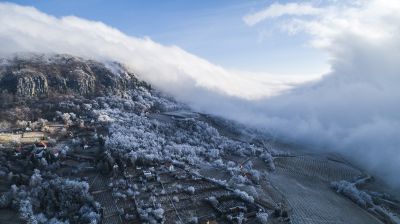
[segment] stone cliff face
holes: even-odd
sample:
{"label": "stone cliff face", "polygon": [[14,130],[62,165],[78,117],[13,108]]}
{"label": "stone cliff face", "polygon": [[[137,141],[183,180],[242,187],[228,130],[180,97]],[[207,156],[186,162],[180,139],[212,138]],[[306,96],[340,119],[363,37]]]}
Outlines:
{"label": "stone cliff face", "polygon": [[48,91],[48,85],[47,80],[45,75],[40,72],[35,72],[28,70],[20,70],[18,71],[12,72],[12,76],[15,77],[13,82],[16,82],[16,93],[17,95],[22,97],[27,96],[34,96],[47,95]]}
{"label": "stone cliff face", "polygon": [[125,91],[135,87],[140,83],[133,73],[128,71],[118,63],[110,63],[106,64],[67,55],[42,56],[34,55],[35,56],[16,57],[8,59],[4,59],[0,66],[0,93],[12,94],[18,97],[43,97],[55,94],[67,94],[87,96],[94,96],[114,94],[115,95],[123,95]]}

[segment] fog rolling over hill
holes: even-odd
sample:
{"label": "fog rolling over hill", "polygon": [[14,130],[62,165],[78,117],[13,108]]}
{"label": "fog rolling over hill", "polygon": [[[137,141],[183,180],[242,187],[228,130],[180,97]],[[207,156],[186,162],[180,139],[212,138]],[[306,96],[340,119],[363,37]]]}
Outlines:
{"label": "fog rolling over hill", "polygon": [[[311,200],[318,200],[310,210],[317,210],[320,203],[323,211],[316,212],[329,222],[333,216],[357,214],[355,220],[347,219],[347,223],[398,222],[399,202],[379,190],[400,193],[400,102],[400,63],[400,2],[393,0],[368,0],[363,2],[344,1],[340,4],[276,3],[243,17],[243,21],[250,29],[265,22],[276,22],[283,33],[307,35],[308,40],[304,43],[325,52],[329,56],[330,72],[317,78],[296,76],[260,75],[245,71],[231,70],[215,64],[175,46],[165,46],[150,39],[130,36],[106,24],[73,16],[55,17],[33,8],[9,3],[0,3],[0,87],[2,91],[2,119],[7,117],[6,129],[14,125],[30,128],[30,118],[53,119],[73,128],[63,131],[67,144],[78,148],[83,135],[80,123],[89,124],[89,135],[96,136],[96,153],[105,151],[101,160],[112,161],[120,167],[138,160],[149,166],[141,180],[150,172],[163,173],[152,163],[183,166],[178,171],[211,188],[242,199],[236,200],[253,212],[260,206],[266,211],[258,214],[258,219],[267,218],[277,209],[278,219],[286,223],[288,217],[306,224],[305,214],[310,211],[295,209],[306,205],[293,193],[300,189],[287,186],[306,186],[303,193]],[[101,220],[100,207],[87,194],[99,191],[90,180],[88,186],[79,185],[86,193],[79,205],[86,204],[85,208],[54,216],[53,212],[46,212],[45,217],[66,220],[76,213],[83,220]],[[148,211],[145,204],[136,204],[140,220],[190,220],[195,216],[191,213],[172,218],[162,214],[170,212],[161,202]],[[13,206],[22,209],[23,194],[33,195],[32,200],[45,201],[49,198],[36,198],[40,186],[33,184],[29,188],[10,191],[7,197],[19,202]],[[23,184],[32,177],[46,178],[48,186],[71,176],[62,176],[58,179],[40,169],[44,162],[36,162],[31,165],[41,171],[29,172],[20,177]],[[176,193],[197,194],[174,170],[171,175],[178,180]],[[8,142],[27,141],[22,134],[6,136]],[[127,198],[135,196],[143,188],[130,186]],[[348,197],[362,209],[341,200],[335,192]],[[338,199],[332,206],[318,195],[329,195],[328,199]],[[186,200],[170,198],[167,193],[168,202],[179,204]],[[137,180],[125,173],[124,180],[137,184]],[[214,198],[200,196],[216,208]],[[117,189],[119,185],[117,175],[116,182],[103,182]],[[36,126],[49,126],[46,122],[31,120]],[[89,160],[88,165],[93,163],[87,154],[76,157]],[[271,185],[265,186],[257,182],[268,179]],[[259,198],[267,198],[268,206],[259,202]],[[160,181],[163,185],[169,182],[169,175]],[[172,154],[167,162],[158,159]],[[80,173],[87,164],[79,162]],[[38,216],[34,202],[32,214]],[[283,195],[274,191],[276,186]],[[37,109],[27,114],[29,108]]]}
{"label": "fog rolling over hill", "polygon": [[[302,85],[295,85],[299,80],[272,80],[273,76],[267,78],[264,82],[231,72],[173,46],[163,46],[150,40],[127,36],[119,31],[100,22],[94,22],[74,17],[57,18],[43,13],[33,8],[4,3],[0,5],[1,14],[0,19],[1,55],[8,55],[16,52],[65,53],[102,60],[119,61],[138,73],[142,78],[161,90],[171,94],[179,100],[188,104],[197,110],[219,115],[256,127],[262,128],[278,137],[289,141],[310,144],[319,149],[325,148],[346,153],[365,168],[384,177],[388,182],[398,185],[397,171],[400,167],[399,139],[400,93],[397,87],[400,80],[399,73],[399,39],[395,28],[399,20],[393,12],[398,8],[398,4],[392,1],[388,4],[377,1],[369,1],[363,5],[343,11],[339,9],[329,10],[328,14],[321,13],[312,21],[303,21],[301,28],[310,33],[314,42],[331,56],[332,72],[319,81]],[[327,16],[343,15],[349,22],[348,26],[354,29],[339,25]],[[317,32],[306,24],[314,24],[327,32]],[[374,32],[380,36],[367,35]],[[385,16],[393,18],[388,22]],[[381,10],[374,11],[374,7]],[[335,29],[335,33],[328,32]]]}
{"label": "fog rolling over hill", "polygon": [[0,181],[0,223],[55,223],[59,222],[82,223],[200,223],[211,221],[222,223],[292,223],[307,223],[311,220],[326,223],[334,222],[339,218],[346,223],[398,223],[398,192],[354,165],[339,154],[330,152],[312,152],[308,146],[300,147],[272,137],[262,131],[219,117],[193,111],[186,105],[178,102],[155,89],[117,62],[100,62],[64,54],[50,55],[25,54],[4,59],[0,69],[0,119]]}

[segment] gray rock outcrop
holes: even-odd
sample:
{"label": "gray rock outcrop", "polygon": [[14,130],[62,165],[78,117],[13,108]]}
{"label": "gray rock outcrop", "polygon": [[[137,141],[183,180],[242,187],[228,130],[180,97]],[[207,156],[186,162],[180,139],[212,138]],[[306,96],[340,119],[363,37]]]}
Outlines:
{"label": "gray rock outcrop", "polygon": [[0,66],[0,93],[12,94],[18,97],[44,97],[56,94],[66,94],[86,96],[97,96],[113,94],[114,95],[122,95],[128,90],[137,87],[138,83],[144,85],[144,83],[138,81],[134,74],[130,72],[121,65],[117,63],[102,63],[94,61],[66,55],[43,56],[39,55],[31,55],[29,56],[17,56],[13,58],[4,59]]}

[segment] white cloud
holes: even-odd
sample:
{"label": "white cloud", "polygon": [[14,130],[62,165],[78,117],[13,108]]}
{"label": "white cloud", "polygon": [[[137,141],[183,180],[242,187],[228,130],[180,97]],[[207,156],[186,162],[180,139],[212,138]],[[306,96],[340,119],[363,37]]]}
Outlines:
{"label": "white cloud", "polygon": [[[27,51],[45,53],[68,53],[74,55],[103,60],[114,60],[122,62],[138,73],[144,79],[157,87],[174,95],[181,100],[191,103],[191,95],[197,94],[197,90],[213,92],[217,94],[248,99],[254,99],[274,95],[277,91],[288,89],[284,79],[273,86],[274,91],[270,91],[270,84],[275,82],[267,82],[261,83],[255,80],[245,78],[236,72],[229,72],[223,68],[187,52],[175,46],[164,46],[153,41],[148,38],[138,38],[126,35],[119,31],[100,22],[94,22],[72,16],[58,18],[47,15],[31,7],[24,7],[8,3],[0,3],[0,55],[8,55],[20,51]],[[269,76],[268,79],[280,79],[279,77]]]}
{"label": "white cloud", "polygon": [[234,71],[229,71],[174,46],[163,46],[148,39],[128,36],[104,24],[73,17],[58,18],[47,15],[32,8],[19,6],[0,2],[0,55],[4,56],[20,51],[28,51],[44,53],[66,53],[101,60],[114,60],[124,63],[153,85],[200,110],[220,115],[264,129],[282,139],[317,147],[335,149],[348,154],[365,168],[382,175],[389,181],[400,186],[397,172],[400,168],[400,91],[398,87],[400,83],[400,2],[396,0],[366,0],[356,4],[334,3],[323,6],[309,5],[296,13],[291,5],[280,5],[280,11],[267,13],[249,20],[249,24],[254,24],[268,18],[275,18],[285,31],[308,33],[312,44],[330,55],[332,72],[318,81],[299,86],[304,80],[297,80],[292,77],[261,76]]}
{"label": "white cloud", "polygon": [[294,16],[316,15],[320,13],[320,9],[315,7],[308,3],[291,3],[285,4],[275,3],[262,10],[245,16],[243,19],[247,25],[251,26],[255,25],[260,22],[269,19],[271,19],[287,15]]}
{"label": "white cloud", "polygon": [[[276,18],[276,22],[281,25],[282,29],[290,34],[304,32],[310,36],[310,44],[326,52],[330,57],[332,72],[317,83],[300,87],[290,92],[259,103],[258,116],[256,124],[266,127],[275,134],[290,141],[301,142],[321,148],[330,148],[345,153],[366,169],[383,176],[391,183],[400,186],[398,175],[400,168],[400,137],[400,114],[400,63],[400,1],[394,0],[366,0],[355,2],[347,1],[335,2],[322,6],[309,6],[320,12],[306,17],[300,17],[287,11],[281,10],[274,14],[270,12]],[[254,21],[259,22],[272,16],[266,16]],[[274,7],[270,6],[265,11],[271,11]],[[288,4],[280,8],[293,7]],[[286,14],[285,18],[277,18]]]}

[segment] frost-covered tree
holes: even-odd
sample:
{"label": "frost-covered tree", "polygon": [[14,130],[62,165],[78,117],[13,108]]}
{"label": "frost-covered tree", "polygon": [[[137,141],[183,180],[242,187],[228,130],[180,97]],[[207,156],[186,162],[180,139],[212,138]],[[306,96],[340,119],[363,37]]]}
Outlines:
{"label": "frost-covered tree", "polygon": [[241,199],[250,203],[254,203],[254,198],[247,193],[238,189],[237,188],[234,192],[236,196],[240,197]]}
{"label": "frost-covered tree", "polygon": [[361,206],[365,208],[372,207],[374,204],[371,196],[365,192],[363,191],[358,190],[355,184],[344,180],[340,181],[331,183],[331,187],[337,191],[337,192],[342,194],[349,198],[356,203]]}
{"label": "frost-covered tree", "polygon": [[186,191],[190,194],[194,194],[195,192],[195,188],[193,186],[189,186]]}
{"label": "frost-covered tree", "polygon": [[[7,207],[16,209],[19,213],[21,218],[28,223],[61,223],[65,222],[74,223],[86,223],[95,224],[100,222],[99,204],[93,200],[89,192],[89,185],[85,182],[76,181],[57,177],[53,179],[44,179],[38,170],[35,170],[30,180],[29,186],[12,186],[11,190],[0,197],[0,207]],[[35,214],[34,211],[42,211],[38,214]]]}
{"label": "frost-covered tree", "polygon": [[267,214],[269,213],[263,212],[258,212],[256,215],[258,221],[262,224],[267,224],[269,215]]}

